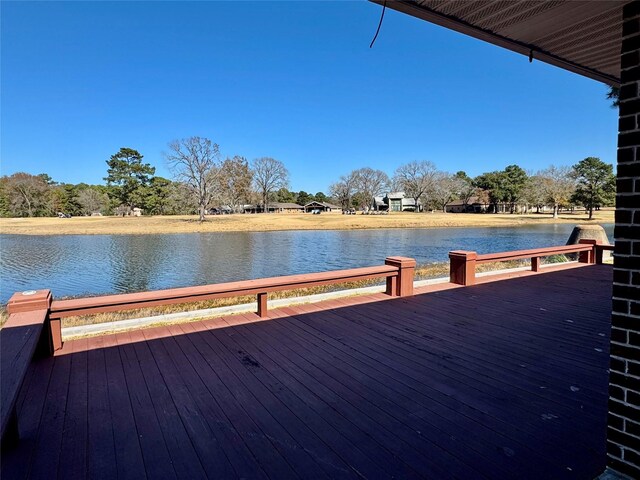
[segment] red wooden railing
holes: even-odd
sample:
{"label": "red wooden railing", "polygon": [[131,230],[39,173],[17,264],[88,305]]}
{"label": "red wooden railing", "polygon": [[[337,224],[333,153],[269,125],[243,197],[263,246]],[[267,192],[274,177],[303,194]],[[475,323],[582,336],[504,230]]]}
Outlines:
{"label": "red wooden railing", "polygon": [[[66,300],[53,300],[50,290],[42,290],[17,293],[12,296],[7,305],[9,318],[0,332],[2,346],[0,368],[1,387],[0,410],[0,424],[3,443],[17,441],[18,435],[15,403],[29,364],[34,354],[50,355],[62,347],[61,321],[64,317],[172,304],[193,302],[218,298],[257,295],[257,314],[262,317],[267,316],[267,295],[271,292],[377,278],[386,278],[386,293],[391,296],[407,297],[413,294],[413,284],[416,263],[414,259],[403,257],[388,257],[382,266],[259,279],[202,286]],[[613,250],[613,246],[598,244],[594,241],[586,240],[577,245],[573,245],[479,255],[475,252],[465,251],[450,251],[450,282],[468,286],[475,283],[475,269],[477,264],[531,258],[532,271],[540,270],[540,258],[558,254],[578,253],[580,263],[602,263],[604,250]]]}
{"label": "red wooden railing", "polygon": [[450,265],[450,282],[462,285],[474,285],[476,280],[476,265],[480,264],[500,262],[522,259],[531,259],[531,271],[540,271],[542,258],[557,255],[573,253],[578,253],[578,262],[583,263],[602,263],[604,250],[613,250],[613,245],[600,244],[593,240],[584,239],[578,244],[503,252],[479,255],[473,251],[449,251]]}
{"label": "red wooden railing", "polygon": [[262,317],[267,316],[267,295],[271,292],[377,278],[386,278],[386,293],[391,296],[409,296],[413,294],[413,280],[416,263],[414,259],[403,257],[388,257],[382,266],[278,277],[210,285],[127,294],[53,301],[50,290],[41,290],[17,293],[12,296],[7,305],[9,318],[0,332],[2,344],[0,368],[1,383],[0,396],[0,432],[3,446],[17,442],[19,435],[15,403],[29,364],[36,351],[40,350],[49,355],[62,347],[61,318],[72,316],[206,300],[225,297],[233,297],[256,294],[258,306],[257,314]]}
{"label": "red wooden railing", "polygon": [[403,257],[388,257],[385,261],[385,265],[344,270],[285,276],[191,287],[126,294],[53,301],[49,311],[50,318],[56,320],[66,317],[148,307],[249,295],[256,295],[258,303],[258,315],[264,318],[267,314],[267,297],[269,292],[273,292],[370,279],[384,277],[387,281],[386,293],[392,296],[407,296],[413,294],[413,279],[416,263],[414,259]]}

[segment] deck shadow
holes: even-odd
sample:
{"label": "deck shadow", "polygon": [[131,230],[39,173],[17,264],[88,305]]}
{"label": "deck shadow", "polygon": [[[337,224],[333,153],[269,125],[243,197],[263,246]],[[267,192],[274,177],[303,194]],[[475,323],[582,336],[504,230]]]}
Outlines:
{"label": "deck shadow", "polygon": [[593,478],[604,470],[607,403],[611,267],[592,266],[389,300],[382,295],[282,308],[274,312],[276,318],[261,322],[248,314],[67,342],[59,356],[34,361],[18,401],[22,440],[17,448],[2,455],[2,478],[148,477],[153,478],[393,478]]}

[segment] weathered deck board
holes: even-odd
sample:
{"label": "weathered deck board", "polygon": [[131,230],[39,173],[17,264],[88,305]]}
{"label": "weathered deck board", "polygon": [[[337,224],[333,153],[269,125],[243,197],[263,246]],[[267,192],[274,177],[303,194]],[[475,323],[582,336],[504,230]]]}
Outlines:
{"label": "weathered deck board", "polygon": [[[387,431],[388,437],[397,436],[397,441],[402,448],[412,448],[414,443],[427,445],[426,449],[418,448],[418,455],[425,451],[434,450],[439,453],[426,460],[436,460],[433,465],[421,466],[425,460],[417,457],[414,468],[424,474],[441,476],[446,469],[460,476],[468,477],[475,470],[470,470],[468,465],[458,463],[463,459],[456,459],[439,443],[446,442],[446,438],[438,437],[438,432],[432,432],[424,427],[418,419],[411,418],[409,423],[399,421],[393,414],[399,409],[395,403],[375,394],[368,395],[369,388],[364,384],[355,382],[314,353],[313,349],[307,349],[302,345],[298,345],[287,337],[273,336],[273,345],[279,345],[278,351],[265,349],[260,339],[267,335],[273,335],[273,329],[257,331],[252,333],[250,329],[245,329],[246,337],[249,341],[253,341],[254,348],[264,349],[264,356],[262,355],[256,357],[260,362],[265,360],[267,356],[277,359],[287,368],[292,369],[299,364],[302,374],[311,376],[326,388],[339,395],[343,403],[332,405],[346,416],[350,416],[354,410],[360,415],[366,415]],[[425,432],[416,437],[416,430]],[[311,380],[306,380],[302,377],[302,383],[306,384]],[[422,468],[428,468],[425,472]]]}
{"label": "weathered deck board", "polygon": [[[146,473],[137,425],[133,413],[130,396],[123,368],[120,350],[117,346],[116,336],[109,336],[104,339],[103,351],[105,352],[105,359],[108,394],[116,457],[117,478],[144,478]],[[109,418],[104,420],[108,422]]]}
{"label": "weathered deck board", "polygon": [[363,478],[558,478],[591,479],[604,470],[611,270],[608,266],[589,266],[459,288],[441,288],[409,298],[392,299],[378,294],[275,309],[270,320],[258,321],[252,313],[69,342],[54,357],[33,361],[18,402],[22,440],[16,448],[2,453],[2,478]]}
{"label": "weathered deck board", "polygon": [[[224,408],[227,396],[212,378],[215,374],[203,358],[199,355],[186,336],[181,336],[183,333],[177,325],[167,329],[177,331],[179,338],[167,337],[161,341],[166,347],[166,356],[163,360],[156,352],[156,359],[162,363],[161,370],[170,372],[172,382],[176,381],[176,386],[168,382],[171,391],[181,391],[184,396],[191,396],[191,400],[176,398],[185,408],[189,408],[195,421],[197,416],[202,419],[208,432],[198,438],[204,455],[203,464],[208,472],[219,471],[221,476],[232,476],[260,478],[266,478],[263,469],[257,464],[253,455],[236,429],[242,427],[242,421],[232,422],[235,414],[230,409]],[[164,367],[164,360],[173,362],[173,367]],[[263,450],[258,449],[258,456],[266,454]],[[181,346],[182,340],[188,345]],[[231,408],[237,407],[231,402]],[[180,381],[184,383],[178,387]]]}
{"label": "weathered deck board", "polygon": [[87,351],[88,373],[88,410],[91,414],[88,418],[87,447],[90,453],[87,460],[87,473],[89,478],[106,480],[117,477],[117,468],[114,438],[114,423],[111,416],[107,375],[103,337],[97,337],[87,341],[87,348],[92,347]]}
{"label": "weathered deck board", "polygon": [[[294,472],[284,458],[280,455],[271,441],[260,429],[238,402],[217,372],[217,366],[219,361],[213,351],[206,346],[202,340],[202,336],[193,332],[191,324],[177,326],[182,331],[190,332],[185,335],[178,335],[174,337],[188,364],[192,365],[194,374],[192,380],[197,388],[189,387],[204,400],[206,406],[213,408],[212,412],[203,411],[209,420],[211,430],[216,434],[224,436],[221,443],[238,476],[247,475],[244,470],[256,470],[255,476],[267,474],[273,477],[290,475]],[[243,435],[244,432],[255,432],[255,435]]]}
{"label": "weathered deck board", "polygon": [[64,422],[67,411],[67,403],[70,380],[71,362],[74,354],[56,357],[45,399],[37,437],[35,439],[35,446],[29,471],[31,478],[46,478],[52,476],[58,469],[64,430]]}
{"label": "weathered deck board", "polygon": [[[368,344],[373,337],[367,337],[367,333],[361,330],[352,332],[349,338],[358,340],[349,341],[348,346],[371,357],[379,364],[384,365],[399,373],[404,373],[414,382],[418,382],[445,395],[453,396],[470,406],[498,419],[509,420],[509,411],[519,406],[524,407],[520,413],[518,427],[534,433],[539,429],[540,415],[550,414],[559,416],[562,412],[546,408],[546,404],[535,401],[532,393],[531,398],[518,393],[517,388],[511,387],[507,384],[501,385],[500,382],[481,381],[461,368],[456,368],[453,374],[441,373],[451,370],[450,366],[456,353],[452,350],[447,358],[448,367],[444,363],[439,367],[430,359],[425,361],[419,356],[411,356],[401,347],[395,347],[393,338],[387,338]],[[564,457],[567,449],[573,448],[573,443],[563,440],[564,428],[555,429],[553,424],[545,425],[547,441],[551,442],[559,435],[554,452],[560,451]],[[337,330],[329,330],[329,320],[327,316],[318,328],[324,331],[328,331],[330,336],[334,336],[345,331],[344,325],[337,326]],[[576,433],[589,433],[589,426],[575,425]],[[541,410],[538,414],[529,411]],[[464,389],[460,389],[459,384],[464,385]]]}
{"label": "weathered deck board", "polygon": [[121,333],[116,336],[119,344],[124,376],[127,384],[135,423],[139,439],[147,475],[152,478],[178,478],[163,431],[163,426],[158,418],[152,402],[151,395],[144,379],[143,372],[144,367],[138,360],[135,353],[135,343],[129,343],[130,333]]}
{"label": "weathered deck board", "polygon": [[[245,393],[244,389],[237,389],[227,382],[226,366],[218,357],[215,351],[204,339],[206,332],[183,335],[175,337],[192,362],[199,362],[194,364],[201,379],[209,390],[213,398],[219,403],[222,413],[230,424],[230,430],[240,436],[255,458],[257,463],[266,474],[273,478],[285,478],[295,475],[291,467],[279,450],[273,439],[267,434],[263,432],[250,410],[246,409],[244,403],[238,400],[239,395]],[[180,325],[187,332],[192,332],[193,324]]]}
{"label": "weathered deck board", "polygon": [[[186,427],[191,425],[189,415],[179,415],[177,405],[184,406],[179,403],[174,403],[174,399],[171,395],[164,376],[165,371],[161,371],[157,365],[157,361],[145,339],[143,331],[131,332],[131,337],[135,341],[132,345],[157,418],[165,441],[171,462],[178,478],[205,479],[206,475],[191,439],[197,439],[201,431],[192,430],[188,432]],[[152,349],[157,352],[161,347]]]}
{"label": "weathered deck board", "polygon": [[[426,397],[418,390],[413,389],[411,384],[403,384],[395,371],[390,373],[378,364],[371,364],[346,349],[342,349],[339,342],[333,342],[331,337],[321,337],[308,334],[293,323],[285,325],[282,333],[302,344],[309,345],[309,349],[318,350],[320,356],[328,358],[323,363],[346,373],[345,379],[352,378],[351,382],[361,385],[365,390],[382,396],[395,404],[391,410],[407,417],[422,434],[427,435],[432,430],[448,433],[438,441],[456,454],[455,444],[460,445],[460,439],[465,438],[463,461],[472,461],[473,466],[491,478],[504,478],[507,473],[515,474],[517,470],[512,470],[509,460],[514,460],[516,464],[521,461],[521,457],[508,459],[501,464],[486,461],[493,455],[493,448],[482,441],[482,435],[487,433],[487,428],[482,424],[469,417],[463,417],[448,405],[447,398],[441,403],[434,397]],[[473,454],[470,449],[478,453]],[[480,457],[486,458],[483,462]]]}
{"label": "weathered deck board", "polygon": [[60,458],[58,468],[59,476],[66,476],[70,478],[80,478],[86,475],[87,469],[88,406],[88,356],[86,347],[87,339],[73,342],[72,348],[79,347],[77,352],[72,351],[71,358],[71,365],[67,404],[65,408],[64,423]]}
{"label": "weathered deck board", "polygon": [[[137,345],[145,347],[147,355],[152,355],[158,367],[152,367],[158,374],[157,381],[150,381],[161,391],[160,393],[164,398],[161,404],[168,410],[174,412],[175,420],[181,419],[187,432],[182,432],[182,428],[177,427],[183,437],[188,432],[187,438],[183,440],[175,438],[187,445],[192,443],[197,459],[192,458],[193,468],[197,467],[197,471],[182,473],[178,472],[180,477],[197,478],[206,477],[206,470],[217,470],[223,475],[233,475],[233,470],[225,455],[224,451],[221,447],[221,442],[216,439],[186,386],[180,382],[180,378],[185,368],[184,363],[177,368],[171,359],[178,357],[179,349],[169,336],[167,342],[164,338],[152,352],[144,342]],[[193,456],[189,451],[189,455],[180,454],[176,460],[181,461]],[[172,398],[167,398],[168,394]]]}

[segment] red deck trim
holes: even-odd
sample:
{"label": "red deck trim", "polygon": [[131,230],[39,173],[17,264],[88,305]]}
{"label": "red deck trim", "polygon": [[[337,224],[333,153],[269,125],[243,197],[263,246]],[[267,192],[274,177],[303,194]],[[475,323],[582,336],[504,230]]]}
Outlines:
{"label": "red deck trim", "polygon": [[511,251],[505,252],[477,255],[476,263],[480,264],[485,263],[505,261],[520,259],[525,259],[535,257],[541,257],[569,253],[574,253],[594,250],[593,249],[593,245],[568,245],[564,246],[560,246],[532,249]]}
{"label": "red deck trim", "polygon": [[140,308],[178,303],[183,303],[227,297],[250,295],[315,286],[385,277],[394,277],[400,275],[398,266],[383,265],[371,267],[268,278],[184,288],[170,289],[147,292],[53,301],[50,311],[50,317],[55,319],[71,316]]}

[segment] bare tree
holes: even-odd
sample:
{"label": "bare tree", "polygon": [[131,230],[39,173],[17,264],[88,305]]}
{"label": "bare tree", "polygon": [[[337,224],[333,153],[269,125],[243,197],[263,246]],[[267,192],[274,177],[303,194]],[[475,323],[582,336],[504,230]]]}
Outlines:
{"label": "bare tree", "polygon": [[353,176],[357,193],[362,197],[364,201],[369,203],[369,206],[373,201],[374,197],[380,195],[388,188],[391,183],[387,174],[380,170],[376,170],[366,167],[354,171],[350,174]]}
{"label": "bare tree", "polygon": [[184,183],[194,195],[199,213],[199,221],[204,221],[207,207],[210,203],[217,185],[220,170],[219,161],[219,146],[208,139],[195,136],[188,138],[174,141],[168,144],[170,152],[165,154],[169,167],[173,172],[176,180]]}
{"label": "bare tree", "polygon": [[288,187],[288,172],[283,163],[275,159],[268,157],[261,157],[253,161],[254,185],[261,196],[264,213],[268,212],[269,195],[279,189]]}
{"label": "bare tree", "polygon": [[330,186],[330,195],[338,201],[343,209],[351,208],[353,195],[356,193],[356,182],[353,173],[345,176],[341,176],[338,182],[335,183]]}
{"label": "bare tree", "polygon": [[80,191],[77,196],[77,200],[82,209],[82,213],[86,215],[90,215],[95,212],[101,213],[107,209],[109,204],[109,198],[107,194],[98,190],[98,189],[89,187]]}
{"label": "bare tree", "polygon": [[432,203],[444,212],[446,212],[446,205],[454,199],[464,187],[462,179],[444,172],[438,172],[434,180],[434,187],[428,192]]}
{"label": "bare tree", "polygon": [[419,202],[429,189],[433,188],[437,172],[436,167],[431,161],[421,161],[419,162],[413,162],[400,166],[395,172],[394,179],[394,183],[399,189],[404,191],[405,195],[414,199],[416,207]]}
{"label": "bare tree", "polygon": [[545,197],[545,201],[553,206],[553,219],[558,217],[559,206],[568,204],[576,188],[576,181],[572,174],[573,172],[571,168],[566,166],[557,167],[552,165],[548,168],[538,173],[541,185],[539,185]]}
{"label": "bare tree", "polygon": [[234,211],[239,211],[240,207],[248,200],[251,194],[251,186],[253,179],[253,173],[250,168],[246,158],[239,156],[235,156],[232,158],[227,158],[222,164],[220,171],[220,182],[221,186],[220,195],[221,199],[232,207]]}

